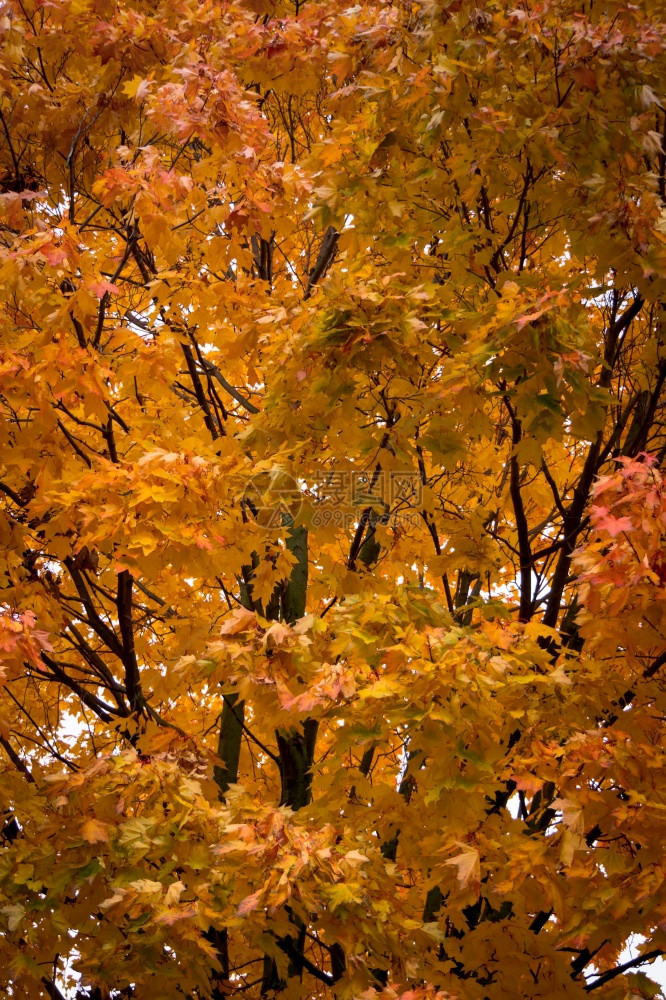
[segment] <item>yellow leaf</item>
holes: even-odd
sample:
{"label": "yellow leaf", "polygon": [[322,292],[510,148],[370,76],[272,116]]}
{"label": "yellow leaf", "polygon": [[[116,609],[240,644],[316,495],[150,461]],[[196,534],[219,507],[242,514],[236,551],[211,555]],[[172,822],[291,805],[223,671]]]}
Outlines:
{"label": "yellow leaf", "polygon": [[8,917],[8,928],[10,932],[16,929],[20,923],[25,913],[25,908],[22,904],[17,903],[4,906],[0,911]]}
{"label": "yellow leaf", "polygon": [[358,889],[354,888],[347,883],[339,883],[326,888],[326,894],[330,902],[333,911],[339,907],[351,904],[357,904],[362,902],[362,897]]}
{"label": "yellow leaf", "polygon": [[244,608],[238,608],[227,618],[220,629],[220,635],[233,635],[247,630],[250,626],[256,622],[256,615]]}
{"label": "yellow leaf", "polygon": [[90,818],[83,823],[81,827],[81,834],[88,843],[105,842],[109,842],[108,825],[94,818]]}
{"label": "yellow leaf", "polygon": [[147,879],[139,879],[129,883],[129,886],[137,892],[144,894],[161,894],[163,888],[162,883]]}
{"label": "yellow leaf", "polygon": [[444,862],[444,864],[457,867],[457,879],[462,889],[467,887],[478,888],[480,881],[480,863],[479,854],[476,849],[462,844],[458,845],[464,848],[461,853],[450,859]]}
{"label": "yellow leaf", "polygon": [[351,863],[356,864],[364,863],[369,861],[368,857],[357,850],[353,850],[345,853],[344,860],[345,860]]}
{"label": "yellow leaf", "polygon": [[178,903],[180,896],[186,887],[182,881],[176,881],[169,886],[166,893],[164,902],[168,906]]}
{"label": "yellow leaf", "polygon": [[135,75],[132,80],[125,83],[123,87],[123,91],[128,97],[142,100],[149,93],[151,85],[151,81],[147,79],[143,79],[140,75]]}

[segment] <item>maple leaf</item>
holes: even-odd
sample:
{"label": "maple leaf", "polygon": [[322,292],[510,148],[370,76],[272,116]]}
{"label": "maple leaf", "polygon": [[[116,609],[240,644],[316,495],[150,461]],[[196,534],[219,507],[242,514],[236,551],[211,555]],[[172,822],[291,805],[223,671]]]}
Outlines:
{"label": "maple leaf", "polygon": [[88,843],[108,842],[109,838],[108,825],[94,818],[89,818],[81,825],[81,834]]}
{"label": "maple leaf", "polygon": [[238,916],[245,916],[257,909],[264,894],[263,888],[241,900],[236,912]]}
{"label": "maple leaf", "polygon": [[14,931],[21,923],[25,914],[25,907],[17,903],[6,905],[0,910],[7,918],[8,931]]}
{"label": "maple leaf", "polygon": [[131,81],[127,81],[123,86],[123,91],[128,97],[133,98],[139,101],[145,98],[150,91],[152,82],[148,79],[143,79],[137,75]]}
{"label": "maple leaf", "polygon": [[234,635],[247,630],[256,621],[254,613],[244,608],[237,608],[223,624],[220,629],[220,635]]}
{"label": "maple leaf", "polygon": [[340,883],[328,888],[327,895],[333,910],[351,905],[362,903],[362,897],[358,888],[347,883]]}
{"label": "maple leaf", "polygon": [[478,851],[468,845],[460,844],[459,846],[463,847],[463,851],[454,857],[445,861],[444,864],[453,866],[457,868],[457,872],[456,877],[461,888],[465,888],[470,887],[478,890],[480,882],[480,860]]}
{"label": "maple leaf", "polygon": [[367,856],[355,849],[347,852],[344,856],[344,860],[345,860],[354,864],[364,863],[369,860]]}
{"label": "maple leaf", "polygon": [[[73,992],[126,997],[357,997],[399,1000],[612,995],[653,990],[637,971],[662,949],[666,904],[662,883],[666,600],[666,362],[661,325],[666,276],[663,147],[666,38],[660,5],[481,5],[475,0],[346,4],[274,3],[5,2],[0,13],[3,82],[0,107],[0,576],[1,930],[0,993],[16,997]],[[651,937],[628,966],[622,951],[639,930]]]}
{"label": "maple leaf", "polygon": [[185,891],[186,887],[182,881],[179,880],[168,886],[164,900],[166,906],[171,906],[179,901],[181,894]]}
{"label": "maple leaf", "polygon": [[630,517],[625,516],[617,517],[605,512],[602,514],[603,508],[597,508],[595,511],[595,524],[597,528],[604,531],[614,538],[620,533],[633,530],[633,525]]}
{"label": "maple leaf", "polygon": [[100,299],[106,294],[118,294],[122,290],[117,286],[108,281],[101,281],[93,282],[88,286],[93,293]]}

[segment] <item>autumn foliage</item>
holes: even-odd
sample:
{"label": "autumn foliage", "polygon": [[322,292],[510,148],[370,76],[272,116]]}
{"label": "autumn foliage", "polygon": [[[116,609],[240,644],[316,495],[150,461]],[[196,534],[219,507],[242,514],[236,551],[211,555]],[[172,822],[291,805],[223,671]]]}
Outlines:
{"label": "autumn foliage", "polygon": [[658,2],[411,0],[5,0],[0,5],[0,799],[0,992],[9,997],[169,1000],[337,997],[341,1000],[575,1000],[593,991],[602,1000],[656,996],[653,961],[666,952],[666,480],[666,22]]}

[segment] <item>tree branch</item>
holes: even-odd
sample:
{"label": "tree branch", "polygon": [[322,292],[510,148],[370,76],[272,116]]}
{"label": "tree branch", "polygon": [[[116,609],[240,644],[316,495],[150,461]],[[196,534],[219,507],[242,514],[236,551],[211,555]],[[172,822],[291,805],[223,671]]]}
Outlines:
{"label": "tree branch", "polygon": [[19,495],[10,487],[4,483],[0,481],[0,492],[4,493],[8,497],[18,506],[22,508],[26,505],[21,499]]}
{"label": "tree branch", "polygon": [[332,262],[336,253],[339,240],[339,233],[330,225],[324,235],[315,264],[308,277],[308,281],[304,295],[305,300],[309,298],[313,289],[316,285],[326,273]]}
{"label": "tree branch", "polygon": [[59,664],[46,653],[42,651],[41,658],[52,672],[51,678],[59,681],[68,687],[103,721],[107,723],[112,721],[113,715],[117,714],[113,707],[98,699],[95,695],[88,691],[62,669]]}
{"label": "tree branch", "polygon": [[53,1000],[66,1000],[64,995],[53,981],[46,977],[42,977],[41,981],[45,988],[49,997]]}
{"label": "tree branch", "polygon": [[207,359],[202,359],[201,363],[206,373],[212,375],[235,400],[249,412],[253,414],[258,414],[261,410],[248,400],[236,389],[227,381],[214,364]]}
{"label": "tree branch", "polygon": [[532,613],[531,582],[532,560],[532,554],[529,536],[529,529],[522,498],[520,480],[520,467],[516,450],[522,439],[522,430],[520,422],[508,398],[504,396],[504,401],[510,416],[512,428],[512,451],[510,459],[510,482],[509,486],[517,532],[521,575],[520,590],[519,621],[528,622]]}
{"label": "tree branch", "polygon": [[585,991],[590,992],[604,985],[608,982],[632,968],[653,960],[664,954],[662,949],[657,948],[634,959],[628,961],[621,965],[602,974],[592,983],[585,985]]}
{"label": "tree branch", "polygon": [[11,746],[9,742],[5,737],[0,735],[0,744],[3,748],[16,769],[21,772],[28,782],[32,784],[36,783],[34,778],[25,764]]}
{"label": "tree branch", "polygon": [[118,574],[117,599],[118,618],[122,641],[122,661],[125,668],[126,679],[125,684],[130,707],[133,712],[141,711],[145,703],[142,690],[138,665],[135,651],[133,626],[131,613],[132,605],[132,576],[128,570],[124,570]]}

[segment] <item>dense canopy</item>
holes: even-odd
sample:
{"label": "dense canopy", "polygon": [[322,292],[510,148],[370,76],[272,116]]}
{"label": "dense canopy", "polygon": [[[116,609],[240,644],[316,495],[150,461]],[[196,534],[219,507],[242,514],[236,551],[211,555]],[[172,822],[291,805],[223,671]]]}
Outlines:
{"label": "dense canopy", "polygon": [[655,0],[490,0],[324,0],[4,0],[0,5],[0,810],[0,991],[9,997],[163,1000],[234,997],[493,1000],[654,997],[650,963],[666,949],[666,483],[666,22]]}

